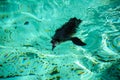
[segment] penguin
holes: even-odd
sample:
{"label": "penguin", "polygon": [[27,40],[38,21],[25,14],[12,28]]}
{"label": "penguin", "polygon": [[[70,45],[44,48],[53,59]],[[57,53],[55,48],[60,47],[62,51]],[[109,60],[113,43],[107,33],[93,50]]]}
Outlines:
{"label": "penguin", "polygon": [[75,16],[74,18],[70,18],[69,21],[62,25],[62,27],[58,28],[55,32],[55,33],[52,37],[51,43],[52,45],[52,49],[53,51],[55,47],[59,44],[66,41],[71,41],[76,45],[80,46],[84,46],[87,44],[85,43],[77,37],[72,37],[77,31],[78,26],[79,28],[79,24],[83,21],[81,19],[77,19]]}

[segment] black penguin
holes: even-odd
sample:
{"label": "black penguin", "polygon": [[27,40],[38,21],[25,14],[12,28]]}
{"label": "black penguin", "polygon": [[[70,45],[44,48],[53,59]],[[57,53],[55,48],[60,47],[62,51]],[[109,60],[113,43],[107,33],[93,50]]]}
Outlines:
{"label": "black penguin", "polygon": [[83,20],[77,19],[75,16],[74,18],[70,18],[70,20],[64,24],[61,28],[58,28],[55,32],[54,36],[53,36],[51,41],[52,45],[52,51],[56,46],[56,44],[58,44],[62,42],[64,42],[70,40],[75,44],[81,46],[83,46],[87,44],[83,42],[78,38],[76,37],[72,37],[73,34],[76,33],[77,29],[79,25],[82,21]]}

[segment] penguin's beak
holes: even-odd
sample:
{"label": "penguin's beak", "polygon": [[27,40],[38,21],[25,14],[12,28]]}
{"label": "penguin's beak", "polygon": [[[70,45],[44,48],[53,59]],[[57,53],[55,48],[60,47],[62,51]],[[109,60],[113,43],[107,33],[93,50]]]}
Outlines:
{"label": "penguin's beak", "polygon": [[56,46],[53,44],[52,45],[52,52],[53,50]]}
{"label": "penguin's beak", "polygon": [[52,44],[52,52],[53,50],[56,46],[56,41],[52,40],[51,42]]}

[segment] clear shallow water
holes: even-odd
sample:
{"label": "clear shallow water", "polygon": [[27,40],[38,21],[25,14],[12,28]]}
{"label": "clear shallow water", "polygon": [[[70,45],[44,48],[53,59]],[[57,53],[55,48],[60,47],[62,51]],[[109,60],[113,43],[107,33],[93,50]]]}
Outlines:
{"label": "clear shallow water", "polygon": [[[119,80],[120,76],[120,4],[119,0],[103,0],[105,1],[97,0],[90,0],[92,1],[86,0],[48,0],[33,0],[35,1],[29,0],[24,1],[22,0],[5,0],[0,2],[0,80]],[[76,46],[70,41],[62,43],[56,47],[54,51],[51,50],[51,45],[50,41],[52,35],[54,35],[56,29],[60,27],[72,17],[76,17],[82,19],[83,21],[79,27],[78,31],[75,35],[83,40],[87,45],[83,47]]]}

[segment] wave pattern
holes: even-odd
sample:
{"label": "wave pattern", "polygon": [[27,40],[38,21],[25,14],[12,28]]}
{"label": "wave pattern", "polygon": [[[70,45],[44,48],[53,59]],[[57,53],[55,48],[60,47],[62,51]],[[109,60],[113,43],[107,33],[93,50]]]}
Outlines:
{"label": "wave pattern", "polygon": [[117,52],[115,53],[120,53],[120,32],[118,31],[119,32],[115,32],[107,33],[106,37],[107,37],[106,41],[107,47],[113,51]]}
{"label": "wave pattern", "polygon": [[[0,2],[0,80],[10,80],[8,79],[17,80],[21,79],[24,80],[112,80],[119,80],[120,75],[120,64],[119,66],[120,58],[120,11],[119,0],[111,1],[113,0],[103,0],[105,1],[97,0],[99,1],[94,0],[88,1],[90,0],[25,0],[27,1],[19,0],[5,0]],[[59,45],[53,52],[51,49],[51,42],[50,44],[51,36],[56,32],[54,31],[58,28],[71,18],[71,17],[75,17],[79,18],[83,20],[75,36],[80,37],[87,45],[83,47],[76,46],[70,41],[64,43]]]}

